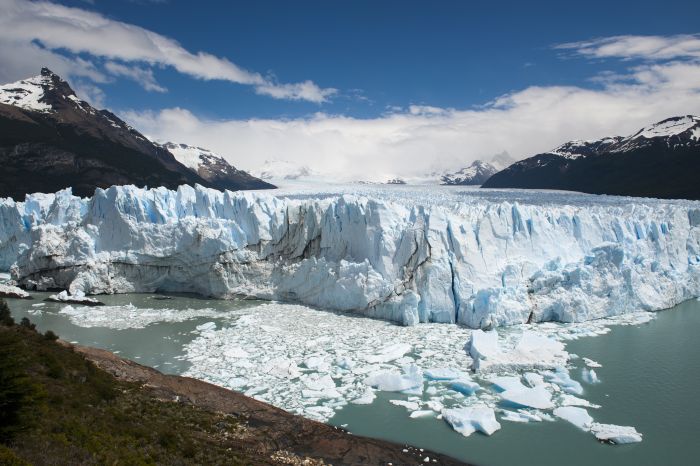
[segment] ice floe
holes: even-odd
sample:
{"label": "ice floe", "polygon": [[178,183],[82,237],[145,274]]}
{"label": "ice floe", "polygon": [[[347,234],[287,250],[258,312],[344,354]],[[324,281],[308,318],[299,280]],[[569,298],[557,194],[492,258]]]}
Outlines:
{"label": "ice floe", "polygon": [[[646,318],[627,315],[589,323],[530,325],[484,332],[451,325],[436,324],[402,327],[387,322],[289,304],[269,303],[239,310],[239,315],[223,323],[218,329],[205,332],[186,346],[183,358],[192,364],[186,374],[228,387],[234,381],[238,389],[251,396],[310,418],[326,421],[347,404],[368,404],[376,402],[377,391],[401,393],[389,403],[405,408],[409,418],[434,416],[447,422],[460,433],[495,432],[498,417],[511,422],[538,422],[560,418],[584,427],[593,423],[581,413],[601,407],[578,396],[584,394],[583,386],[572,377],[573,359],[566,353],[565,342],[572,339],[601,334],[611,325],[647,322]],[[472,348],[483,363],[493,356],[509,362],[488,371],[476,371]],[[530,349],[540,342],[557,356]],[[545,362],[535,361],[538,353]],[[554,362],[564,364],[551,367]]]}
{"label": "ice floe", "polygon": [[[149,325],[161,322],[182,322],[200,317],[215,318],[228,318],[235,314],[215,310],[207,308],[195,309],[161,309],[139,308],[130,304],[122,306],[99,306],[95,307],[66,305],[58,312],[67,316],[73,324],[82,327],[104,327],[119,330],[138,328],[143,328]],[[211,323],[206,323],[201,330],[211,330]]]}
{"label": "ice floe", "polygon": [[585,409],[579,407],[569,406],[564,407],[560,407],[553,410],[554,415],[569,422],[582,430],[589,430],[593,422],[593,418],[588,413]]}
{"label": "ice floe", "polygon": [[621,426],[609,424],[592,423],[590,430],[599,440],[606,442],[617,444],[637,443],[642,441],[642,434],[636,431],[635,427],[625,426]]}
{"label": "ice floe", "polygon": [[457,432],[465,436],[468,436],[477,431],[490,435],[501,428],[501,426],[496,419],[494,409],[484,405],[479,405],[475,406],[447,409],[442,411],[443,419]]}
{"label": "ice floe", "polygon": [[18,287],[10,285],[4,283],[0,283],[0,297],[22,299],[27,299],[31,298],[30,294]]}

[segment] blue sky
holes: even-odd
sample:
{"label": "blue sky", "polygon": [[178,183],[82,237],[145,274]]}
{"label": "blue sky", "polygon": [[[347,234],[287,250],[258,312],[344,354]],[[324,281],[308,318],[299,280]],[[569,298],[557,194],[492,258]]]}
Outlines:
{"label": "blue sky", "polygon": [[536,2],[324,1],[194,2],[169,0],[32,2],[28,0],[0,0],[0,80],[10,81],[36,74],[41,66],[49,66],[70,81],[82,97],[118,112],[154,139],[174,139],[215,149],[243,168],[253,168],[267,159],[284,159],[315,166],[328,171],[345,172],[370,161],[382,177],[398,174],[408,166],[420,171],[462,166],[477,158],[486,159],[504,149],[519,159],[575,138],[593,138],[634,131],[641,126],[678,113],[700,113],[700,2],[671,0],[664,3],[647,1]]}
{"label": "blue sky", "polygon": [[339,94],[327,103],[290,102],[257,95],[248,87],[220,81],[198,81],[169,69],[155,70],[156,79],[168,93],[147,92],[132,82],[121,80],[105,86],[106,104],[116,108],[161,108],[181,105],[199,113],[224,118],[298,116],[319,110],[363,117],[381,114],[389,106],[425,105],[461,108],[483,104],[502,94],[532,85],[564,84],[594,86],[588,79],[601,70],[620,71],[620,62],[562,58],[552,45],[623,34],[673,34],[697,32],[700,2],[670,0],[662,5],[657,1],[591,1],[572,6],[571,2],[535,2],[319,1],[199,2],[181,1],[154,2],[96,1],[91,5],[79,0],[64,4],[98,11],[113,19],[134,24],[177,40],[189,51],[204,51],[226,58],[247,69],[275,74],[281,82],[295,82],[309,79],[323,87],[338,88]]}

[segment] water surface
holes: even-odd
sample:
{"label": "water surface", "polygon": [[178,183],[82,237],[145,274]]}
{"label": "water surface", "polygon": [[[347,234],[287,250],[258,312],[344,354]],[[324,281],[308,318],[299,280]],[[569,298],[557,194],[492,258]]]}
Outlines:
{"label": "water surface", "polygon": [[[584,338],[567,343],[567,351],[599,361],[604,367],[595,370],[603,383],[585,386],[584,398],[603,407],[589,412],[597,422],[633,426],[645,436],[641,444],[614,446],[601,444],[592,436],[563,421],[522,424],[499,420],[503,428],[489,438],[478,433],[466,438],[456,433],[447,425],[432,418],[410,419],[407,410],[386,401],[406,397],[395,393],[380,393],[372,405],[348,405],[336,414],[330,423],[344,426],[353,433],[381,438],[431,449],[484,466],[523,464],[550,465],[580,465],[603,464],[628,465],[683,465],[698,464],[700,456],[700,401],[697,396],[700,385],[700,302],[693,300],[659,313],[655,321],[639,326],[613,326],[611,333],[593,338]],[[183,347],[197,336],[196,327],[206,322],[216,322],[219,327],[231,322],[231,311],[258,304],[254,301],[224,301],[203,299],[191,296],[178,296],[169,300],[156,300],[153,295],[140,294],[100,296],[106,304],[123,306],[130,303],[139,308],[162,309],[212,309],[221,313],[179,322],[158,322],[145,327],[120,330],[101,327],[80,327],[73,324],[65,314],[58,314],[65,304],[50,303],[35,308],[49,293],[33,293],[35,300],[8,300],[15,318],[29,317],[42,332],[50,328],[66,340],[106,349],[167,373],[182,374],[190,365],[181,359]],[[572,374],[580,380],[581,361],[576,359]]]}

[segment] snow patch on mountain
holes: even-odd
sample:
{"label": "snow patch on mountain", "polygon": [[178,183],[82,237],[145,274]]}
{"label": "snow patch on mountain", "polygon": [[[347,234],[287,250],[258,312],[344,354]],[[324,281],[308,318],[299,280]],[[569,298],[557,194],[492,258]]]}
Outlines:
{"label": "snow patch on mountain", "polygon": [[700,118],[693,116],[684,116],[679,118],[668,119],[641,129],[639,132],[632,136],[632,138],[639,137],[649,138],[662,137],[668,137],[680,134],[692,128],[697,129],[698,123],[700,123]]}
{"label": "snow patch on mountain", "polygon": [[441,184],[450,185],[481,185],[490,177],[498,171],[494,166],[486,162],[479,160],[475,160],[469,167],[463,168],[453,173],[447,173],[441,176],[440,179]]}
{"label": "snow patch on mountain", "polygon": [[51,77],[44,75],[37,76],[11,83],[0,85],[0,103],[16,106],[24,109],[41,112],[48,112],[52,111],[52,107],[48,103],[41,101],[44,97],[44,88],[51,85]]}
{"label": "snow patch on mountain", "polygon": [[214,161],[224,163],[229,166],[227,161],[221,156],[210,150],[185,144],[180,144],[169,142],[162,145],[162,146],[175,156],[178,161],[195,172],[197,172],[202,165],[209,165]]}

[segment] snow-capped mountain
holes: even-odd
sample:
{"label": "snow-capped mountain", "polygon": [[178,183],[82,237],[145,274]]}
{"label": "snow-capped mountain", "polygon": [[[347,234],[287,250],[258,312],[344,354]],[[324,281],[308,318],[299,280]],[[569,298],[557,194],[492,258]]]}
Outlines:
{"label": "snow-capped mountain", "polygon": [[247,172],[236,168],[229,163],[221,156],[207,149],[183,144],[168,142],[161,145],[176,157],[178,161],[219,189],[261,189],[274,188],[273,185],[251,175]]}
{"label": "snow-capped mountain", "polygon": [[571,190],[599,194],[610,194],[668,198],[700,199],[700,185],[697,181],[697,174],[700,170],[700,117],[688,115],[669,118],[641,129],[628,137],[611,137],[590,141],[577,140],[568,142],[546,153],[536,155],[516,163],[491,177],[483,186],[490,188],[526,188]]}
{"label": "snow-capped mountain", "polygon": [[266,160],[260,167],[255,170],[251,170],[251,174],[263,180],[297,180],[317,175],[317,173],[307,166],[298,164],[287,160]]}
{"label": "snow-capped mountain", "polygon": [[480,160],[476,160],[471,165],[453,173],[446,173],[440,177],[440,183],[444,185],[481,185],[499,170],[491,164]]}
{"label": "snow-capped mountain", "polygon": [[0,162],[3,168],[3,179],[0,185],[0,197],[7,196],[22,199],[26,194],[36,192],[52,192],[71,186],[74,193],[83,196],[92,195],[97,187],[105,188],[114,185],[165,186],[173,189],[182,184],[199,184],[210,187],[216,186],[177,161],[169,151],[154,143],[108,110],[99,110],[77,97],[69,84],[47,68],[43,68],[39,76],[0,86]]}

